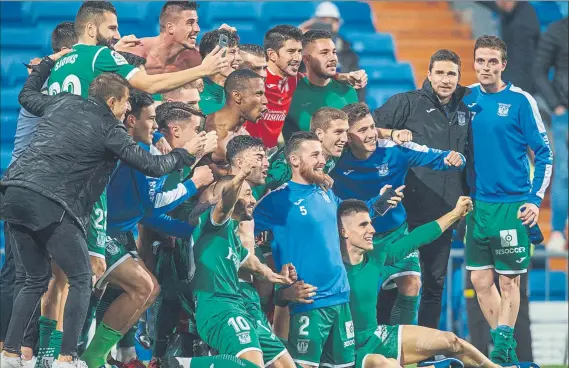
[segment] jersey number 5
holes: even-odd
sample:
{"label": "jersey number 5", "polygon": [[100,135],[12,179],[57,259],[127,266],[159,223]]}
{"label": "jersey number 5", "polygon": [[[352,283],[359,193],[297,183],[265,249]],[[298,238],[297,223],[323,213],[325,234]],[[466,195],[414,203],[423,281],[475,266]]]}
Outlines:
{"label": "jersey number 5", "polygon": [[299,206],[300,212],[303,216],[307,215],[308,211],[306,210],[305,206]]}
{"label": "jersey number 5", "polygon": [[48,92],[51,96],[59,94],[61,92],[67,92],[72,93],[77,95],[81,95],[81,83],[79,79],[76,75],[70,74],[63,81],[61,87],[58,82],[52,83],[49,87]]}

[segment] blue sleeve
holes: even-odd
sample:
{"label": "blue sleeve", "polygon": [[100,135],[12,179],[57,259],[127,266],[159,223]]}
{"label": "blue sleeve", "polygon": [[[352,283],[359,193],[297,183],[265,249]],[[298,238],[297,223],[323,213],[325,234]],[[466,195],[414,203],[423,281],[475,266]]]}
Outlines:
{"label": "blue sleeve", "polygon": [[546,130],[538,109],[535,99],[527,93],[522,93],[525,97],[521,105],[519,117],[522,131],[529,146],[535,154],[534,165],[535,163],[534,175],[530,195],[527,201],[534,204],[539,207],[544,197],[546,189],[549,185],[552,174],[553,155],[550,146]]}
{"label": "blue sleeve", "polygon": [[156,130],[153,134],[152,144],[154,145],[155,144],[162,138],[164,138],[164,135],[161,133],[157,131]]}
{"label": "blue sleeve", "polygon": [[419,166],[426,167],[436,170],[461,170],[464,168],[466,161],[465,157],[459,153],[462,159],[462,165],[459,167],[450,167],[445,164],[444,159],[451,151],[444,151],[437,149],[430,148],[424,145],[420,145],[412,142],[405,142],[405,143],[395,148],[400,150],[406,158],[409,167],[415,167]]}
{"label": "blue sleeve", "polygon": [[[369,209],[370,209],[369,213],[372,218],[377,215],[376,214],[373,205],[381,196],[379,193],[377,195],[366,201],[365,202]],[[328,194],[331,198],[337,205],[339,207],[343,200],[336,196],[332,190],[330,189],[328,192]]]}
{"label": "blue sleeve", "polygon": [[143,225],[151,228],[156,231],[172,236],[179,238],[186,239],[190,238],[194,229],[194,227],[188,223],[174,219],[169,216],[165,214],[152,214],[151,216],[142,218],[139,222]]}
{"label": "blue sleeve", "polygon": [[268,194],[261,199],[257,204],[253,213],[255,229],[255,235],[256,235],[264,231],[272,231],[276,214],[273,207],[272,202],[274,195]]}
{"label": "blue sleeve", "polygon": [[145,177],[146,185],[148,191],[145,195],[149,196],[152,207],[152,211],[161,214],[168,213],[186,200],[195,195],[198,191],[193,181],[191,180],[187,180],[183,183],[179,183],[174,189],[165,191],[163,187],[165,182],[166,176],[159,179]]}

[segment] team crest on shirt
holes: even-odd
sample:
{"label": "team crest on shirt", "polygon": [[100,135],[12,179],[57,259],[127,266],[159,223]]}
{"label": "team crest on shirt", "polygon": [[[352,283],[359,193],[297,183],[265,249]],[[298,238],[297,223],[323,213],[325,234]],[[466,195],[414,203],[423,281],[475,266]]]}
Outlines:
{"label": "team crest on shirt", "polygon": [[504,117],[508,116],[509,110],[509,109],[511,106],[511,104],[508,104],[498,103],[498,108],[497,115],[500,116]]}
{"label": "team crest on shirt", "polygon": [[248,331],[246,332],[242,332],[237,334],[240,344],[247,344],[251,343],[252,339],[251,341],[250,333]]}
{"label": "team crest on shirt", "polygon": [[389,168],[387,163],[383,164],[378,167],[378,172],[380,176],[387,176],[389,172]]}
{"label": "team crest on shirt", "polygon": [[299,354],[303,354],[307,353],[309,345],[309,341],[311,340],[303,339],[299,339],[297,343],[297,350]]}
{"label": "team crest on shirt", "polygon": [[458,122],[459,126],[465,126],[466,124],[466,112],[459,111],[457,112]]}

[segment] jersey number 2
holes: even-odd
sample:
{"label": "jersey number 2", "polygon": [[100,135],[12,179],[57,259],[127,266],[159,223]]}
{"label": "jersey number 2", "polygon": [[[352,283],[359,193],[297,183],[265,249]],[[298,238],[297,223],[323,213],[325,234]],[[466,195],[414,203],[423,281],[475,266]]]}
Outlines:
{"label": "jersey number 2", "polygon": [[299,333],[298,331],[299,336],[308,336],[309,334],[307,330],[306,332],[306,328],[308,328],[310,321],[309,322],[309,317],[305,316],[301,316],[299,320],[299,321],[301,324],[299,328]]}
{"label": "jersey number 2", "polygon": [[81,95],[81,83],[79,79],[76,75],[70,74],[63,81],[62,86],[57,82],[52,83],[49,87],[48,93],[52,96],[60,93],[61,92],[67,92],[72,93],[77,95]]}

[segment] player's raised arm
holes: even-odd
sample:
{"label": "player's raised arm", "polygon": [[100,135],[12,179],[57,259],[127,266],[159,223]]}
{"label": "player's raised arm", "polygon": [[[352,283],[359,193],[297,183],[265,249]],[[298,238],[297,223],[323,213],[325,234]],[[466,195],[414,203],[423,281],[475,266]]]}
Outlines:
{"label": "player's raised arm", "polygon": [[133,87],[152,94],[169,92],[201,78],[219,73],[223,69],[227,67],[228,63],[227,58],[223,56],[225,49],[221,50],[218,45],[212,52],[203,59],[202,64],[196,67],[176,72],[150,75],[143,71],[139,71],[130,78],[129,81]]}

